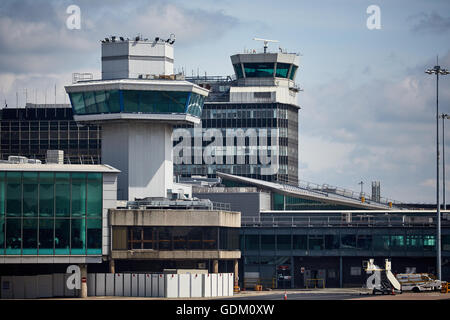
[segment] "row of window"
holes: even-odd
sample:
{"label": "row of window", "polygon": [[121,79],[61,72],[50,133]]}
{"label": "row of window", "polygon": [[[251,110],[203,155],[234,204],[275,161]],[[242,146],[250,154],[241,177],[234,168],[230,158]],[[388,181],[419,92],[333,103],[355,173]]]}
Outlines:
{"label": "row of window", "polygon": [[0,255],[72,255],[101,254],[102,242],[102,219],[79,218],[75,219],[55,218],[0,218]]}
{"label": "row of window", "polygon": [[113,227],[113,250],[151,249],[155,250],[239,250],[239,228],[213,227],[164,227]]}
{"label": "row of window", "polygon": [[102,217],[102,193],[103,181],[101,173],[65,172],[14,172],[0,172],[0,216],[13,217],[82,217],[86,216],[100,218]]}
{"label": "row of window", "polygon": [[[397,250],[402,251],[406,250],[411,251],[434,251],[436,240],[434,235],[354,235],[350,234],[326,235],[297,235],[241,235],[241,250],[302,250],[339,250],[346,249],[357,250],[382,251]],[[443,250],[450,250],[450,236],[442,236],[442,244]]]}
{"label": "row of window", "polygon": [[79,115],[88,114],[129,112],[130,113],[188,113],[192,115],[200,117],[202,110],[204,100],[204,96],[191,92],[167,91],[118,90],[112,90],[110,91],[97,91],[74,93],[69,94],[73,108],[74,114]]}
{"label": "row of window", "polygon": [[294,81],[295,74],[298,66],[285,63],[238,63],[233,65],[237,78],[245,78],[272,77],[287,78]]}

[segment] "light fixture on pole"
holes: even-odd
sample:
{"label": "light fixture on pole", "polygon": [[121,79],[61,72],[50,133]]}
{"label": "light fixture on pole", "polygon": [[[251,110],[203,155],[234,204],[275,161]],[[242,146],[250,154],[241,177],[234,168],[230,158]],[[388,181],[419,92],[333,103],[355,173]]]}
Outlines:
{"label": "light fixture on pole", "polygon": [[439,75],[448,75],[450,72],[446,69],[442,69],[438,64],[434,68],[425,70],[425,73],[430,74],[436,74],[436,162],[437,166],[436,182],[436,195],[437,217],[437,235],[436,240],[437,262],[437,275],[439,280],[441,280],[441,216],[440,212],[439,189],[439,104],[438,100],[439,92]]}
{"label": "light fixture on pole", "polygon": [[442,134],[443,142],[442,140],[443,148],[443,152],[442,150],[443,158],[443,171],[442,169],[443,175],[443,210],[446,210],[446,201],[445,196],[446,198],[445,181],[446,177],[445,170],[445,119],[450,119],[450,116],[447,114],[442,113],[440,116],[442,119]]}

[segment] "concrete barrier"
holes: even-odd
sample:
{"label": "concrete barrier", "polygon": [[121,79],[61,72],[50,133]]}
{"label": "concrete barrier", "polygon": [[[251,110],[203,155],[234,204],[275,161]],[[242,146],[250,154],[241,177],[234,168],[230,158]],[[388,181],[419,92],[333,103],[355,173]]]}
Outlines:
{"label": "concrete barrier", "polygon": [[[144,274],[130,273],[126,274],[120,273],[113,274],[107,273],[93,273],[87,275],[88,296],[110,296],[145,297],[190,298],[233,296],[234,282],[234,273],[202,274]],[[4,276],[0,278],[1,288],[1,299],[16,299],[62,297],[77,297],[80,290],[69,290],[66,284],[69,274],[53,274],[51,275],[23,276]]]}
{"label": "concrete barrier", "polygon": [[108,272],[105,276],[105,295],[108,296],[114,296],[114,290],[115,274],[109,273]]}
{"label": "concrete barrier", "polygon": [[165,291],[164,296],[168,298],[178,298],[179,296],[179,279],[178,274],[167,274],[164,276],[165,280]]}
{"label": "concrete barrier", "polygon": [[190,297],[191,286],[190,279],[191,274],[178,274],[178,281],[179,279],[178,286],[178,297],[181,298],[186,298]]}
{"label": "concrete barrier", "polygon": [[201,274],[191,274],[190,277],[190,297],[194,298],[197,297],[202,297],[203,285],[202,287],[203,278]]}
{"label": "concrete barrier", "polygon": [[207,273],[209,274],[202,274],[202,297],[211,297],[211,274]]}

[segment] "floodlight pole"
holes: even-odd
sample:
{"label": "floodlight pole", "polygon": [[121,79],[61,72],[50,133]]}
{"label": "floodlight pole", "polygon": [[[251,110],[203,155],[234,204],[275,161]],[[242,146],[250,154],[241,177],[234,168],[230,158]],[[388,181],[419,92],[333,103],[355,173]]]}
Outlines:
{"label": "floodlight pole", "polygon": [[436,74],[436,166],[436,195],[437,217],[437,235],[436,240],[437,276],[440,281],[441,279],[441,215],[440,211],[439,190],[439,104],[438,100],[439,92],[439,74],[444,75],[449,74],[448,70],[442,68],[437,64],[433,69],[429,69],[425,71],[428,74]]}
{"label": "floodlight pole", "polygon": [[446,198],[445,183],[446,176],[445,173],[445,119],[449,119],[449,116],[450,115],[442,113],[444,114],[441,114],[442,122],[442,135],[443,153],[442,151],[443,157],[443,201],[443,210],[446,210],[446,201],[445,196]]}

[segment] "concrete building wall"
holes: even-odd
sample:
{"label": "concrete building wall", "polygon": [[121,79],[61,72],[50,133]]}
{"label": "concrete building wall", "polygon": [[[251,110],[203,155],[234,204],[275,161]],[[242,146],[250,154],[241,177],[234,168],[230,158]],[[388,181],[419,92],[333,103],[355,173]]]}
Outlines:
{"label": "concrete building wall", "polygon": [[[193,193],[193,196],[202,199],[208,199],[215,202],[229,203],[231,211],[240,211],[242,216],[243,217],[252,216],[250,217],[258,216],[261,209],[260,205],[261,203],[261,193],[257,192],[239,193],[238,192],[234,193],[222,192],[224,193]],[[264,203],[266,202],[264,199]]]}
{"label": "concrete building wall", "polygon": [[110,246],[111,238],[108,217],[108,209],[116,208],[117,194],[117,175],[104,173],[103,176],[103,197],[102,228],[102,255],[108,255],[110,251]]}
{"label": "concrete building wall", "polygon": [[166,210],[162,209],[158,210],[121,210],[109,209],[110,226],[208,226],[231,227],[239,228],[241,225],[241,216],[240,212],[229,211],[205,210]]}
{"label": "concrete building wall", "polygon": [[[171,136],[171,126],[167,124],[147,123],[137,123],[123,122],[121,123],[106,123],[102,126],[103,130],[102,139],[102,162],[121,170],[118,179],[118,200],[128,200],[132,201],[136,198],[155,197],[167,197],[167,189],[172,189],[173,181],[172,147]],[[154,150],[163,150],[163,152],[154,152]]]}

